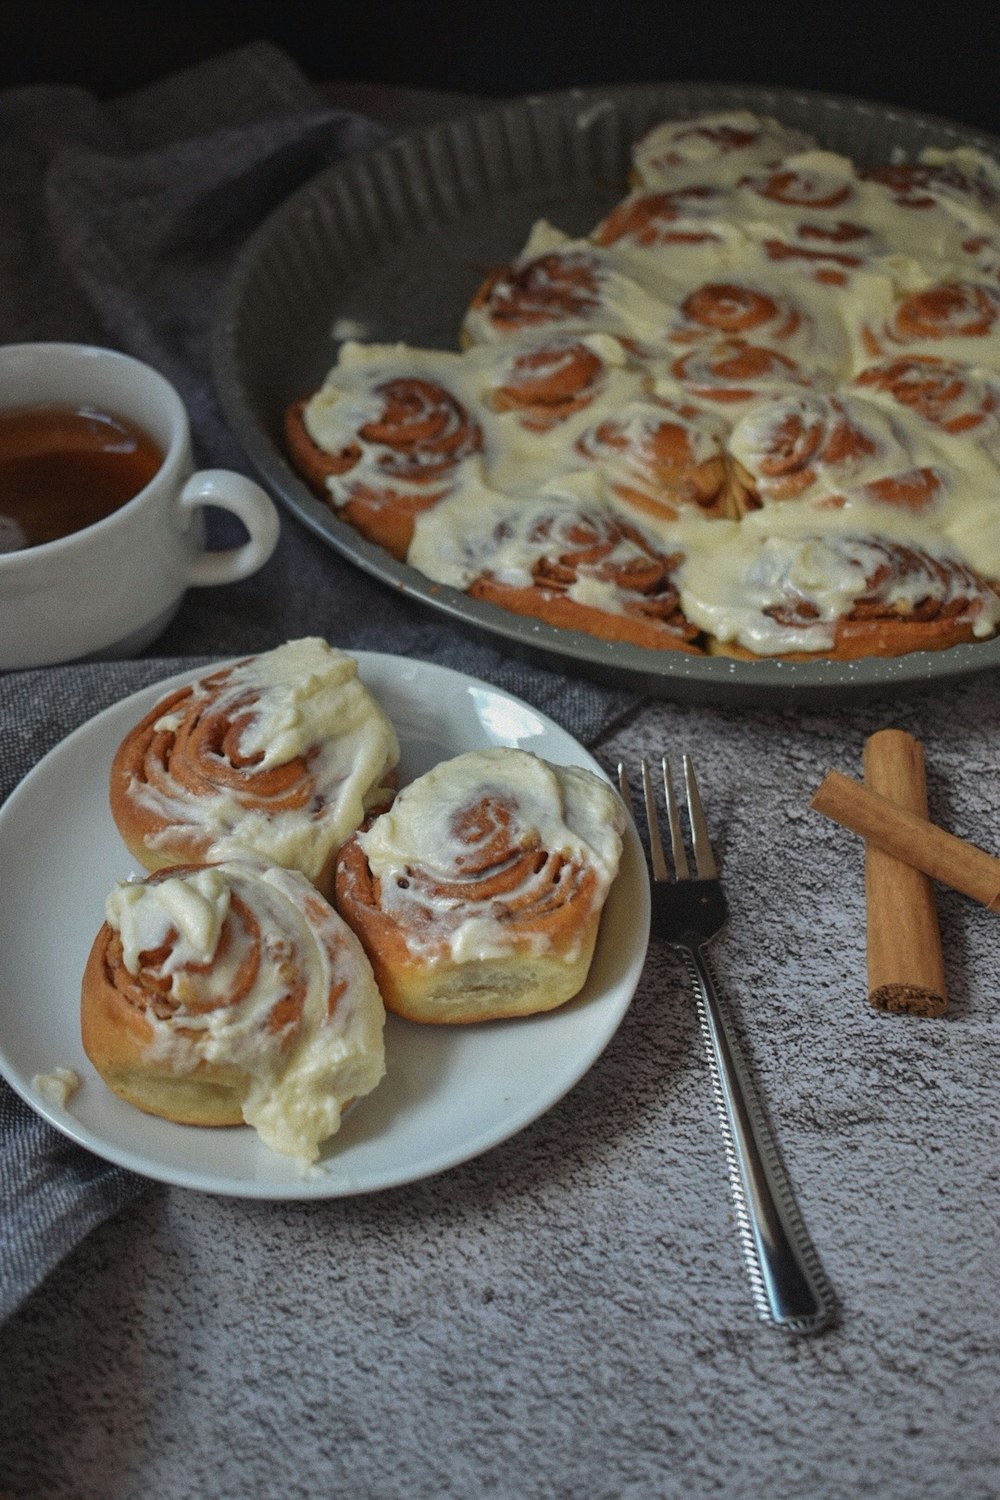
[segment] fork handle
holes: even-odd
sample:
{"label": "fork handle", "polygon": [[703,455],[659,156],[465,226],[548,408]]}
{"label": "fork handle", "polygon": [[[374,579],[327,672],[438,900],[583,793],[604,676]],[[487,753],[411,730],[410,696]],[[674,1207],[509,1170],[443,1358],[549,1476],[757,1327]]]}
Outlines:
{"label": "fork handle", "polygon": [[703,949],[693,944],[686,951],[691,960],[699,1010],[726,1140],[728,1164],[741,1235],[756,1306],[761,1315],[794,1332],[816,1333],[830,1321],[834,1308],[832,1294],[805,1228],[732,1028],[724,1012]]}

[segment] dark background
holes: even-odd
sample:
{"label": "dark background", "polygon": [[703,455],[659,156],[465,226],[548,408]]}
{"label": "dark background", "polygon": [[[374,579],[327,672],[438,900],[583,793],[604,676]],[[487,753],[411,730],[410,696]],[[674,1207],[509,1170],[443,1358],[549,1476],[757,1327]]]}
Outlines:
{"label": "dark background", "polygon": [[932,6],[884,4],[877,0],[803,0],[797,5],[683,0],[519,0],[518,4],[480,0],[327,0],[324,5],[305,0],[221,0],[135,0],[88,4],[83,0],[8,0],[0,6],[0,86],[52,83],[78,84],[108,98],[245,42],[266,38],[286,50],[315,82],[365,81],[500,96],[578,85],[656,81],[724,81],[820,89],[925,110],[1000,134],[1000,8],[934,0]]}

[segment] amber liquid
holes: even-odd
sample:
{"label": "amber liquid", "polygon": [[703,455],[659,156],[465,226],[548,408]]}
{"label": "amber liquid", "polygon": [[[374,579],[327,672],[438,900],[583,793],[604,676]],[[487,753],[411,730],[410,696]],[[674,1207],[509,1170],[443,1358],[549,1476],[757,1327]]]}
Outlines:
{"label": "amber liquid", "polygon": [[50,405],[0,411],[0,554],[50,542],[90,526],[119,509],[142,490],[156,474],[164,460],[161,450],[146,433],[120,417],[87,407]]}

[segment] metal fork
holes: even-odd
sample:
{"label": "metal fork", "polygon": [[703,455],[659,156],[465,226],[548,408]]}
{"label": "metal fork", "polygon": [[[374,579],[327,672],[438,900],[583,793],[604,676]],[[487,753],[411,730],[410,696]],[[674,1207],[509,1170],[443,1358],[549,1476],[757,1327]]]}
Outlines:
{"label": "metal fork", "polygon": [[[793,1332],[813,1333],[827,1325],[834,1314],[834,1297],[807,1233],[730,1021],[722,1006],[707,962],[706,945],[721,933],[727,922],[727,907],[709,837],[691,756],[683,755],[683,765],[695,871],[692,879],[667,757],[662,760],[665,801],[675,877],[671,879],[663,849],[653,785],[647,760],[640,764],[650,851],[653,937],[683,951],[693,983],[726,1145],[726,1153],[741,1242],[758,1314]],[[624,800],[631,807],[627,774],[619,763],[618,778]]]}

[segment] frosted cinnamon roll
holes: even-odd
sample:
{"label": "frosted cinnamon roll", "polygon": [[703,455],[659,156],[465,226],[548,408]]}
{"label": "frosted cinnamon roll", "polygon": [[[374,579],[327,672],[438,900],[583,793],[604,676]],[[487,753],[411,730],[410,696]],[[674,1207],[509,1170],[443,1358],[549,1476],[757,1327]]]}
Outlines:
{"label": "frosted cinnamon roll", "polygon": [[384,1074],[383,1007],[370,965],[354,934],[300,874],[253,862],[229,861],[215,865],[168,868],[137,882],[119,884],[106,900],[106,919],[93,944],[82,982],[81,1023],[84,1049],[97,1071],[116,1094],[144,1111],[185,1125],[220,1126],[249,1123],[272,1150],[312,1163],[322,1143],[338,1131],[344,1104],[373,1090]]}
{"label": "frosted cinnamon roll", "polygon": [[693,509],[710,516],[727,516],[733,513],[720,424],[694,406],[653,398],[624,403],[583,431],[576,440],[576,451],[592,464],[598,465],[611,492],[630,506],[662,520],[675,520],[684,512]]}
{"label": "frosted cinnamon roll", "polygon": [[387,802],[400,750],[392,723],[357,676],[357,662],[318,639],[305,638],[219,670],[167,694],[127,733],[113,760],[110,781],[111,813],[129,850],[147,869],[250,855],[300,871],[321,890],[328,889],[335,852],[372,809]]}
{"label": "frosted cinnamon roll", "polygon": [[882,397],[940,431],[953,436],[974,435],[978,440],[993,433],[1000,423],[1000,375],[929,355],[921,355],[888,360],[868,366],[856,375],[854,385],[876,399]]}
{"label": "frosted cinnamon roll", "polygon": [[834,287],[848,287],[852,275],[864,266],[874,249],[870,228],[849,220],[838,220],[829,226],[803,220],[790,227],[782,238],[771,234],[763,240],[763,248],[769,260],[776,265],[786,265],[811,276],[818,283]]}
{"label": "frosted cinnamon roll", "polygon": [[656,290],[635,277],[620,257],[589,240],[571,239],[543,221],[535,226],[523,251],[512,263],[493,269],[476,291],[463,321],[462,338],[468,346],[532,333],[563,330],[600,331],[620,337],[639,339],[659,331],[665,319],[664,303]]}
{"label": "frosted cinnamon roll", "polygon": [[670,364],[670,375],[690,397],[727,408],[795,388],[810,387],[813,383],[813,376],[794,359],[780,351],[739,338],[706,341],[678,357]]}
{"label": "frosted cinnamon roll", "polygon": [[718,216],[725,213],[728,197],[722,188],[704,184],[693,184],[671,191],[629,193],[596,227],[591,236],[597,245],[640,251],[660,251],[669,246],[671,251],[684,246],[720,246],[732,237],[732,226]]}
{"label": "frosted cinnamon roll", "polygon": [[747,111],[737,110],[706,113],[689,120],[663,122],[646,133],[632,149],[632,178],[636,184],[650,189],[679,187],[693,182],[710,182],[723,185],[734,183],[757,168],[775,166],[792,154],[809,149],[816,144],[810,135]]}
{"label": "frosted cinnamon roll", "polygon": [[750,284],[730,281],[705,283],[688,292],[680,306],[680,317],[668,328],[667,336],[672,344],[691,344],[718,337],[741,338],[752,336],[769,342],[788,343],[799,333],[808,314],[785,298],[775,296]]}
{"label": "frosted cinnamon roll", "polygon": [[765,535],[744,524],[717,547],[690,551],[678,576],[686,613],[712,635],[712,652],[744,657],[779,657],[796,661],[816,656],[842,660],[941,649],[993,635],[1000,620],[1000,596],[937,537],[918,542],[901,537],[793,530]]}
{"label": "frosted cinnamon roll", "polygon": [[560,1006],[582,990],[590,967],[602,910],[619,865],[624,817],[619,799],[601,779],[583,768],[554,766],[525,751],[498,747],[447,760],[402,790],[390,810],[347,843],[337,864],[337,906],[368,952],[387,1008],[414,1021],[454,1024],[526,1015]]}
{"label": "frosted cinnamon roll", "polygon": [[365,351],[348,344],[323,387],[308,400],[294,403],[285,414],[285,434],[292,462],[315,491],[360,532],[401,560],[406,556],[415,515],[439,501],[461,482],[463,468],[483,450],[482,430],[460,388],[467,369],[454,354],[393,348]]}
{"label": "frosted cinnamon roll", "polygon": [[1000,287],[965,280],[938,282],[900,298],[887,316],[879,322],[865,322],[862,338],[865,349],[873,360],[902,353],[928,353],[934,356],[994,369],[1000,368],[1000,325]]}
{"label": "frosted cinnamon roll", "polygon": [[798,210],[807,209],[814,213],[843,212],[854,198],[853,169],[850,162],[831,153],[815,152],[804,156],[798,155],[767,171],[741,178],[739,184],[741,191],[782,207]]}
{"label": "frosted cinnamon roll", "polygon": [[916,162],[885,163],[859,169],[858,175],[863,181],[880,185],[897,205],[926,214],[941,208],[965,220],[976,222],[984,213],[996,220],[1000,217],[1000,183],[995,164],[974,149],[955,152],[924,152]]}
{"label": "frosted cinnamon roll", "polygon": [[813,392],[785,396],[755,406],[733,426],[728,438],[729,451],[737,463],[741,486],[740,507],[744,512],[777,502],[807,499],[824,508],[845,506],[850,491],[858,490],[867,500],[919,511],[926,510],[945,487],[937,453],[911,425],[895,422],[875,404],[846,393],[835,396]]}
{"label": "frosted cinnamon roll", "polygon": [[566,488],[533,501],[498,503],[497,497],[485,497],[478,514],[447,505],[427,517],[417,529],[409,561],[438,581],[466,591],[472,597],[549,624],[659,650],[699,651],[699,632],[684,618],[673,576],[682,555],[596,499],[575,498]]}
{"label": "frosted cinnamon roll", "polygon": [[698,282],[679,302],[676,315],[668,321],[664,335],[672,350],[740,343],[773,351],[817,380],[839,378],[849,367],[851,352],[849,334],[843,323],[836,299],[819,288],[810,296],[792,295],[773,282],[772,273]]}
{"label": "frosted cinnamon roll", "polygon": [[[484,399],[494,412],[515,412],[521,425],[532,432],[546,433],[592,404],[606,386],[609,368],[606,347],[611,339],[554,334],[514,349],[487,378],[483,393]],[[614,362],[620,365],[623,356],[618,352]]]}

